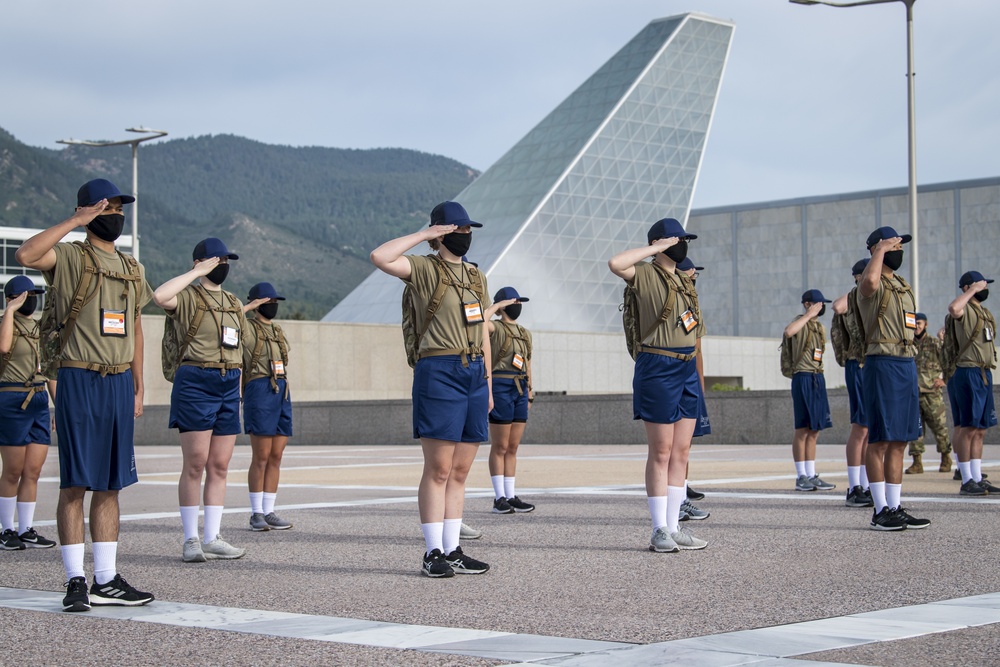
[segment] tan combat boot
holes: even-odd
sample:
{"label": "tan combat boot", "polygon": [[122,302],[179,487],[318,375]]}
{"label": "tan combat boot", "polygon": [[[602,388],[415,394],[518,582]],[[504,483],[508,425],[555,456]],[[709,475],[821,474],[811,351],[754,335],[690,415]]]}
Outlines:
{"label": "tan combat boot", "polygon": [[913,454],[913,463],[910,467],[905,470],[905,474],[923,474],[922,458],[922,454]]}
{"label": "tan combat boot", "polygon": [[949,453],[943,453],[941,456],[941,464],[940,462],[939,472],[951,472],[952,466],[952,460]]}

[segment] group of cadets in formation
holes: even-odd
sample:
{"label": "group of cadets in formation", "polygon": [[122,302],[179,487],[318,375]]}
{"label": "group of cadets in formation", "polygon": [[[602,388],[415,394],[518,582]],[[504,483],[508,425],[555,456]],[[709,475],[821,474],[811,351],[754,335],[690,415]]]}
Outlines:
{"label": "group of cadets in formation", "polygon": [[[895,273],[903,262],[903,245],[911,240],[910,235],[899,234],[891,227],[880,227],[867,238],[868,256],[851,267],[856,287],[833,302],[832,340],[837,361],[844,368],[850,407],[851,429],[847,444],[848,486],[845,503],[850,507],[872,507],[871,529],[889,531],[927,528],[931,520],[912,516],[900,503],[902,474],[923,474],[924,426],[933,431],[941,458],[939,472],[952,472],[952,440],[957,460],[955,479],[961,481],[960,495],[981,496],[1000,491],[990,483],[981,468],[985,430],[997,424],[992,385],[992,370],[996,368],[996,320],[984,304],[989,295],[988,284],[994,282],[977,271],[964,272],[958,283],[960,294],[951,302],[938,336],[929,335],[927,315],[916,310],[913,294],[907,282]],[[834,488],[815,473],[815,442],[819,431],[832,426],[823,373],[826,332],[818,318],[824,314],[827,300],[819,290],[811,289],[802,295],[803,313],[785,328],[782,346],[782,372],[791,378],[795,425],[793,452],[797,475],[795,490],[804,492]],[[955,434],[949,439],[942,392],[947,387]],[[904,451],[908,442],[914,463],[904,471]]]}
{"label": "group of cadets in formation", "polygon": [[[140,263],[114,249],[124,224],[123,206],[135,201],[105,179],[82,185],[73,216],[25,241],[15,256],[23,266],[41,271],[50,290],[41,324],[33,317],[42,289],[22,275],[5,284],[6,307],[0,325],[0,431],[3,476],[0,480],[0,547],[9,550],[55,546],[32,527],[38,479],[54,427],[58,433],[60,476],[57,527],[66,577],[65,611],[86,611],[93,605],[144,605],[155,597],[128,585],[116,568],[120,490],[138,481],[133,450],[134,419],[143,413],[143,341],[141,310],[151,300],[167,313],[162,351],[164,376],[173,382],[169,427],[178,429],[183,461],[178,491],[185,562],[241,558],[245,551],[220,538],[228,468],[240,426],[240,404],[253,455],[249,472],[250,530],[267,531],[293,527],[274,512],[282,453],[292,432],[287,340],[274,322],[282,296],[266,281],[252,286],[246,304],[222,288],[235,255],[218,238],[205,239],[194,248],[192,268],[151,291]],[[481,441],[491,441],[489,464],[496,514],[525,513],[535,509],[515,493],[516,458],[533,400],[531,333],[517,322],[527,298],[505,285],[490,299],[486,276],[467,260],[476,223],[459,203],[445,202],[432,209],[428,228],[381,244],[370,256],[377,269],[404,281],[403,324],[406,353],[412,368],[413,437],[420,440],[424,461],[417,497],[424,546],[421,572],[432,578],[485,573],[489,565],[464,553],[459,541],[482,535],[462,522],[466,480]],[[848,506],[873,507],[873,530],[924,529],[931,521],[910,515],[899,503],[906,442],[915,460],[906,473],[922,473],[921,415],[936,434],[943,472],[952,468],[941,393],[946,381],[955,425],[954,444],[964,495],[983,495],[996,490],[981,472],[983,434],[997,422],[992,393],[995,319],[984,306],[990,281],[974,270],[963,275],[939,340],[927,335],[927,316],[917,312],[909,285],[896,274],[908,236],[883,226],[867,237],[870,256],[853,266],[856,287],[833,303],[832,338],[838,361],[845,369],[852,417],[847,450]],[[687,255],[690,235],[676,219],[664,218],[649,227],[646,244],[611,257],[608,268],[625,281],[624,329],[633,360],[633,419],[643,421],[649,443],[644,480],[652,530],[648,549],[657,553],[704,549],[708,544],[679,524],[709,516],[690,502],[704,497],[686,484],[691,438],[711,433],[704,395],[700,339],[706,334],[695,285],[699,270]],[[816,435],[832,425],[823,372],[826,332],[819,320],[830,301],[814,288],[802,295],[803,313],[784,330],[781,371],[791,378],[795,419],[793,445],[797,492],[833,489],[815,470]],[[92,491],[90,519],[95,574],[89,590],[84,569],[84,494]],[[86,227],[87,243],[66,243],[61,240],[77,227]],[[424,256],[405,254],[426,241],[436,253]],[[56,403],[50,419],[49,393]]]}

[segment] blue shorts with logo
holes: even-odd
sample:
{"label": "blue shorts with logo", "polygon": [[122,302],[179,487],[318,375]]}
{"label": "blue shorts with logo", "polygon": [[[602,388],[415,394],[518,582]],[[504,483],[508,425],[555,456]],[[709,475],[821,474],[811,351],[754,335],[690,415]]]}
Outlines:
{"label": "blue shorts with logo", "polygon": [[413,420],[413,437],[443,440],[453,442],[480,443],[488,440],[489,386],[485,377],[485,367],[482,358],[469,359],[467,367],[463,366],[459,354],[421,358],[415,366],[412,390]]}
{"label": "blue shorts with logo", "polygon": [[845,364],[845,377],[850,409],[850,423],[867,427],[867,422],[862,395],[862,370],[858,360],[847,360]]}
{"label": "blue shorts with logo", "polygon": [[224,375],[217,369],[181,365],[176,372],[173,384],[168,428],[178,428],[180,433],[189,432],[212,431],[213,435],[237,435],[240,431],[239,417],[241,372],[237,369],[227,370]]}
{"label": "blue shorts with logo", "polygon": [[278,392],[275,392],[271,385],[270,378],[263,377],[250,381],[244,389],[243,402],[244,433],[265,436],[292,436],[292,405],[289,392],[286,399],[287,380],[277,379]]}
{"label": "blue shorts with logo", "polygon": [[[993,380],[992,371],[975,368],[957,367],[947,386],[954,423],[955,427],[969,427],[979,429],[987,429],[998,424],[992,388]],[[982,376],[985,371],[986,384]]]}
{"label": "blue shorts with logo", "polygon": [[[28,405],[22,411],[21,406],[29,391],[20,391],[0,392],[0,446],[25,446],[29,444],[51,444],[50,430],[51,423],[48,394],[44,390],[34,394]],[[24,387],[23,383],[3,382],[0,387]]]}
{"label": "blue shorts with logo", "polygon": [[791,392],[793,400],[794,418],[794,428],[818,431],[832,427],[832,422],[825,381],[825,376],[821,373],[814,373],[801,372],[793,374]]}
{"label": "blue shorts with logo", "polygon": [[916,364],[913,358],[899,357],[884,355],[868,355],[862,370],[863,381],[862,390],[864,408],[868,423],[870,443],[887,442],[905,442],[916,440],[922,433]]}
{"label": "blue shorts with logo", "polygon": [[131,370],[103,377],[98,372],[74,368],[60,368],[57,375],[58,389],[56,395],[56,423],[60,471],[60,488],[82,487],[94,491],[110,491],[123,489],[137,481],[133,443],[135,399],[135,388]]}
{"label": "blue shorts with logo", "polygon": [[700,406],[700,413],[696,423],[695,429],[692,437],[699,437],[711,434],[711,428],[710,421],[707,410],[707,405],[703,394],[702,396]]}
{"label": "blue shorts with logo", "polygon": [[[684,419],[700,420],[704,399],[694,357],[689,361],[647,352],[640,352],[636,359],[633,380],[633,419],[653,423],[672,424]],[[669,350],[679,354],[692,354],[696,348],[688,347]]]}
{"label": "blue shorts with logo", "polygon": [[[509,424],[515,422],[523,423],[527,421],[528,415],[528,394],[526,380],[515,381],[514,377],[506,377],[494,373],[492,384],[494,407],[489,414],[489,422],[497,424]],[[521,392],[518,391],[518,384],[520,384]]]}

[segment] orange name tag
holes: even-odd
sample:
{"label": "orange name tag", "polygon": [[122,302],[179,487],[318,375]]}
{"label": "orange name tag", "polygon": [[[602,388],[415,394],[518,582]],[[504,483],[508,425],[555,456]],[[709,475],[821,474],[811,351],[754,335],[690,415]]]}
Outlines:
{"label": "orange name tag", "polygon": [[283,360],[272,360],[271,363],[272,374],[276,377],[282,377],[285,375],[284,364]]}
{"label": "orange name tag", "polygon": [[482,307],[479,301],[463,303],[463,307],[466,324],[470,325],[484,322]]}
{"label": "orange name tag", "polygon": [[906,329],[916,330],[916,312],[908,312],[904,312],[904,325]]}
{"label": "orange name tag", "polygon": [[519,353],[515,353],[513,357],[512,363],[513,367],[519,370],[523,369],[524,365],[524,359]]}
{"label": "orange name tag", "polygon": [[821,362],[822,360],[824,350],[821,348],[814,348],[813,356],[813,360],[817,362]]}
{"label": "orange name tag", "polygon": [[125,311],[107,310],[101,309],[101,336],[109,336],[122,337],[126,336],[125,319]]}
{"label": "orange name tag", "polygon": [[680,322],[686,333],[690,333],[692,331],[698,326],[698,322],[694,316],[692,311],[689,309],[680,315]]}

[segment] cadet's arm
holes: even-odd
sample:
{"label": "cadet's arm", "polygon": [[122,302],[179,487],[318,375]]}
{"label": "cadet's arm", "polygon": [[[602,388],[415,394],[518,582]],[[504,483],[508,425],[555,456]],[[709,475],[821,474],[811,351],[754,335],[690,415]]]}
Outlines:
{"label": "cadet's arm", "polygon": [[613,256],[608,262],[609,270],[630,284],[635,276],[635,265],[647,258],[654,256],[679,242],[678,238],[672,237],[667,239],[659,239],[649,245],[624,251]]}
{"label": "cadet's arm", "polygon": [[832,307],[835,314],[844,315],[847,311],[848,299],[849,293],[834,300]]}
{"label": "cadet's arm", "polygon": [[42,231],[28,239],[19,247],[15,254],[15,258],[19,264],[25,267],[45,272],[55,269],[57,258],[53,247],[78,226],[84,226],[88,224],[107,207],[107,200],[102,200],[93,206],[76,208],[74,215],[60,223]]}
{"label": "cadet's arm", "polygon": [[422,242],[441,237],[456,230],[458,226],[452,225],[433,225],[417,232],[388,241],[377,248],[370,253],[370,259],[377,268],[385,273],[405,281],[409,280],[412,270],[409,261],[404,254]]}
{"label": "cadet's arm", "polygon": [[[143,413],[144,383],[143,377],[144,357],[144,337],[140,313],[135,319],[134,328],[134,350],[133,359],[130,365],[133,377],[135,397],[134,406],[134,416],[139,418]],[[170,322],[166,321],[164,326],[171,326]]]}
{"label": "cadet's arm", "polygon": [[969,286],[969,289],[961,294],[949,304],[948,310],[950,315],[955,319],[963,319],[965,307],[974,296],[976,292],[986,288],[987,284],[985,281],[979,281]]}

